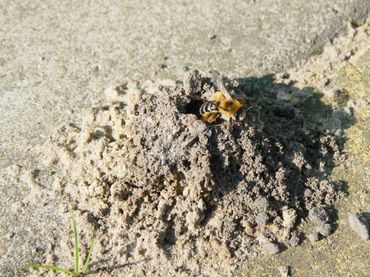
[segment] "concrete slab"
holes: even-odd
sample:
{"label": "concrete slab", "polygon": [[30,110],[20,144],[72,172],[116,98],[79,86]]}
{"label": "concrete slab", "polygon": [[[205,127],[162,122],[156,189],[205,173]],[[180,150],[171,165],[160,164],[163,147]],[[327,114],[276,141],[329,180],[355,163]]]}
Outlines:
{"label": "concrete slab", "polygon": [[[0,169],[15,163],[27,166],[35,162],[29,148],[46,140],[52,130],[63,121],[78,122],[84,108],[103,97],[103,89],[128,77],[142,81],[152,78],[180,78],[186,68],[204,68],[211,66],[227,75],[240,77],[259,76],[283,70],[303,60],[310,55],[321,51],[323,43],[337,35],[348,20],[356,24],[370,11],[369,0],[286,1],[282,0],[226,1],[132,1],[15,1],[3,0],[0,4],[0,125]],[[47,242],[47,236],[60,225],[57,215],[53,214],[53,203],[38,207],[25,207],[16,202],[27,194],[23,186],[0,186],[1,237],[13,242],[9,248],[0,242],[0,273],[10,275],[30,257],[29,247],[37,240]]]}

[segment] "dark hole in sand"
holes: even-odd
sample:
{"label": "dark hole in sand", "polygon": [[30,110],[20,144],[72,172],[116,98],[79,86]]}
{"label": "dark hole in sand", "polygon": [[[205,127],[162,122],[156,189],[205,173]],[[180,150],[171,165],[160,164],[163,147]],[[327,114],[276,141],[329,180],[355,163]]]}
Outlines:
{"label": "dark hole in sand", "polygon": [[200,108],[204,102],[205,101],[194,99],[190,99],[190,101],[189,102],[185,104],[184,113],[187,114],[193,114],[200,118],[200,111],[199,113]]}

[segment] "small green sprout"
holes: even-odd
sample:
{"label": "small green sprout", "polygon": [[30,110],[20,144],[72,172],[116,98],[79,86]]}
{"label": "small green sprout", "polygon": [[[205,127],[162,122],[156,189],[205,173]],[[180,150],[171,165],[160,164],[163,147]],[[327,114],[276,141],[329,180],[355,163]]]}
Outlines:
{"label": "small green sprout", "polygon": [[33,268],[49,269],[52,270],[62,272],[68,275],[76,277],[83,276],[81,275],[85,274],[89,266],[92,254],[94,241],[94,228],[93,228],[89,243],[90,245],[88,254],[85,262],[82,267],[81,272],[79,269],[79,256],[78,237],[76,221],[73,213],[71,209],[70,211],[71,217],[72,218],[72,222],[74,237],[74,270],[73,272],[65,268],[63,268],[56,266],[37,264],[33,263],[28,265],[28,267]]}

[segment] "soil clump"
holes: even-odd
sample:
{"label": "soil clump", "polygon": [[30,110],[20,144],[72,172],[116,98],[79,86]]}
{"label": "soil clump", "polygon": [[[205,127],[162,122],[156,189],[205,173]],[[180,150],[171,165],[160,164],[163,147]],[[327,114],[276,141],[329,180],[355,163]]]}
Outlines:
{"label": "soil clump", "polygon": [[[93,224],[97,230],[96,246],[94,250],[92,271],[98,273],[109,269],[111,274],[156,275],[160,276],[189,275],[217,276],[230,274],[243,262],[263,251],[273,254],[301,243],[306,237],[299,227],[304,220],[310,223],[317,237],[330,235],[334,230],[332,205],[344,194],[342,184],[328,179],[328,174],[334,162],[341,158],[341,141],[337,135],[314,124],[295,106],[278,100],[275,95],[250,86],[243,79],[236,80],[224,79],[228,91],[246,98],[248,111],[245,120],[226,122],[213,126],[200,120],[198,112],[203,99],[208,99],[216,90],[210,72],[194,71],[189,73],[182,83],[149,83],[140,88],[130,80],[119,86],[105,91],[109,103],[93,107],[80,126],[66,124],[57,130],[42,148],[46,168],[38,170],[34,177],[35,181],[48,180],[53,193],[48,196],[62,199],[66,207],[71,205],[78,217],[78,224],[87,231]],[[62,250],[70,240],[70,229],[52,242],[53,247],[48,250],[47,263],[70,261],[70,253]],[[87,237],[81,241],[87,243]]]}

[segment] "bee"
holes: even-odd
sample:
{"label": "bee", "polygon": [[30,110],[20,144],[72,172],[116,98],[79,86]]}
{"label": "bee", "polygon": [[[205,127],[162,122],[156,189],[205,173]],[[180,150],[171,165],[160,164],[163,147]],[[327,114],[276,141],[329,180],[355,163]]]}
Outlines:
{"label": "bee", "polygon": [[214,72],[212,78],[217,90],[212,97],[210,101],[205,101],[200,107],[199,112],[203,121],[209,124],[215,125],[219,125],[224,121],[228,121],[228,122],[232,120],[241,121],[246,117],[247,110],[245,109],[246,101],[241,97],[235,97],[234,99],[226,89],[223,83],[222,77],[216,72]]}

